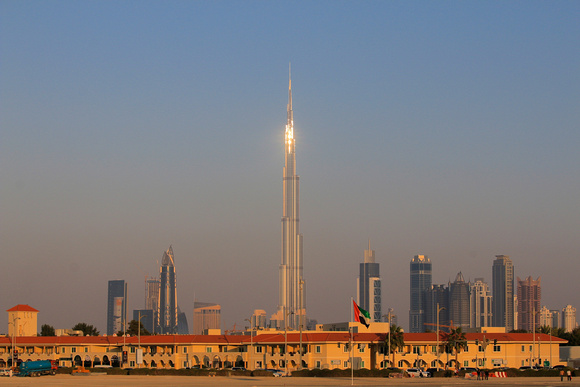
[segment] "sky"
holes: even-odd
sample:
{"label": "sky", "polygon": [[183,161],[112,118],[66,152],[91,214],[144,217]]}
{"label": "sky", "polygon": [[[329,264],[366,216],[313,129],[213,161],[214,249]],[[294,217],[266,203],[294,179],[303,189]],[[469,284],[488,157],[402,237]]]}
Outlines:
{"label": "sky", "polygon": [[301,230],[303,236],[307,315],[321,323],[350,320],[350,297],[356,297],[357,268],[370,241],[382,274],[384,311],[392,307],[404,329],[408,328],[410,259],[425,253],[433,262],[433,283],[448,283],[460,270],[467,281],[482,276],[491,286],[491,267],[495,254],[510,255],[518,278],[542,276],[542,304],[557,310],[569,304],[580,308],[580,237],[580,3],[576,1],[409,1],[275,1],[0,1],[0,309],[26,303],[40,311],[37,323],[65,329],[84,321],[106,333],[107,281],[122,278],[129,283],[129,310],[144,308],[144,279],[158,274],[163,252],[172,244],[175,255],[179,303],[191,325],[194,300],[222,305],[222,329],[242,328],[255,309],[276,312],[281,243],[283,143],[288,87],[288,67],[291,62],[297,169],[300,178]]}

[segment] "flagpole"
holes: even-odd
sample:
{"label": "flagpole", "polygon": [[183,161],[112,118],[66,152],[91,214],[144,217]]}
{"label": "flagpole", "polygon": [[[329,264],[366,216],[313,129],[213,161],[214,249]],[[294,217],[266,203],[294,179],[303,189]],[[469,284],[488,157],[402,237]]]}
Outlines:
{"label": "flagpole", "polygon": [[[350,351],[351,379],[351,385],[354,385],[354,374],[353,353],[353,348],[354,344],[352,328],[351,324],[349,322],[350,343],[349,347]],[[351,310],[350,318],[351,320],[354,314],[354,309],[353,304],[354,306],[354,301],[352,297],[351,298],[351,302],[350,304]]]}

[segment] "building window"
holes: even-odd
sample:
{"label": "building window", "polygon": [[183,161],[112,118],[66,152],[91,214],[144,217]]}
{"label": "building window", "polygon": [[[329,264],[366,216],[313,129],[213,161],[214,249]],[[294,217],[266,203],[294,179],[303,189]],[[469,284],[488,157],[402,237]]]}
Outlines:
{"label": "building window", "polygon": [[531,344],[529,347],[529,352],[532,352],[533,348],[533,347]]}
{"label": "building window", "polygon": [[420,354],[421,352],[420,350],[420,346],[413,346],[413,354]]}
{"label": "building window", "polygon": [[344,345],[343,348],[343,352],[345,352],[345,353],[349,351],[349,349],[348,345]]}
{"label": "building window", "polygon": [[398,367],[401,368],[405,367],[404,361],[402,360],[401,359],[398,363]]}
{"label": "building window", "polygon": [[493,350],[495,352],[500,352],[501,350],[501,349],[500,345],[494,345]]}
{"label": "building window", "polygon": [[72,353],[76,353],[76,347],[72,347],[71,350]]}
{"label": "building window", "polygon": [[437,351],[437,347],[438,346],[435,345],[431,346],[431,351],[432,353],[436,353]]}
{"label": "building window", "polygon": [[320,361],[316,361],[315,369],[316,368],[318,368],[319,369],[321,365],[321,362]]}
{"label": "building window", "polygon": [[319,345],[318,344],[315,348],[315,352],[317,353],[321,353],[321,346]]}
{"label": "building window", "polygon": [[469,347],[467,344],[464,350],[464,352],[469,352]]}
{"label": "building window", "polygon": [[358,347],[358,349],[360,353],[364,353],[365,349],[365,344],[359,344]]}
{"label": "building window", "polygon": [[348,361],[344,361],[343,363],[343,367],[346,368],[350,367],[349,366]]}
{"label": "building window", "polygon": [[463,367],[468,367],[469,365],[469,360],[464,360],[463,365],[465,366]]}
{"label": "building window", "polygon": [[130,349],[131,353],[135,353],[135,347],[131,347]]}
{"label": "building window", "polygon": [[524,352],[525,351],[525,347],[523,344],[521,347],[521,352]]}
{"label": "building window", "polygon": [[361,361],[361,368],[364,368],[365,366],[364,361]]}
{"label": "building window", "polygon": [[183,347],[183,353],[187,353],[187,347]]}
{"label": "building window", "polygon": [[256,353],[262,353],[263,351],[262,346],[257,346],[256,349]]}
{"label": "building window", "polygon": [[206,347],[206,352],[211,353],[212,352],[212,348],[210,347]]}
{"label": "building window", "polygon": [[436,366],[437,368],[437,360],[433,360],[432,362],[431,360],[431,367],[435,368]]}
{"label": "building window", "polygon": [[183,363],[183,367],[186,368],[188,367],[187,361],[184,361]]}
{"label": "building window", "polygon": [[85,347],[84,350],[84,352],[88,352],[88,347]]}
{"label": "building window", "polygon": [[130,366],[133,367],[135,366],[135,361],[130,361]]}

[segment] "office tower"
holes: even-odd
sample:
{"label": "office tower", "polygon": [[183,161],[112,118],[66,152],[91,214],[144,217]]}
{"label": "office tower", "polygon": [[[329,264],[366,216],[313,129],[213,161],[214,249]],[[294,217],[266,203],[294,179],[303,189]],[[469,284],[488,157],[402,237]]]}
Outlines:
{"label": "office tower", "polygon": [[576,314],[576,308],[572,307],[571,305],[567,305],[562,311],[562,328],[567,332],[571,332],[575,329],[577,325]]}
{"label": "office tower", "polygon": [[153,310],[147,309],[141,309],[139,310],[133,310],[133,320],[138,321],[140,320],[141,324],[145,330],[152,334],[154,333],[154,322],[155,322],[154,318],[155,314]]}
{"label": "office tower", "polygon": [[496,259],[493,261],[492,272],[492,289],[493,293],[492,308],[492,314],[493,326],[498,327],[505,327],[507,332],[513,331],[514,327],[514,267],[512,262],[508,256],[502,255],[496,255]]}
{"label": "office tower", "polygon": [[381,321],[381,284],[379,268],[379,264],[375,262],[375,251],[370,249],[370,239],[368,245],[368,250],[364,250],[364,262],[360,263],[359,276],[357,279],[357,305],[370,313],[371,318],[371,322],[377,322]]}
{"label": "office tower", "polygon": [[206,334],[205,332],[209,329],[220,329],[221,325],[221,306],[217,304],[213,303],[199,302],[194,303],[193,329],[192,333],[197,335]]}
{"label": "office tower", "polygon": [[287,121],[284,138],[285,164],[283,171],[283,213],[281,222],[282,228],[282,245],[281,264],[279,268],[279,300],[277,313],[272,317],[277,327],[287,327],[291,329],[296,329],[305,324],[305,294],[303,275],[303,238],[299,230],[299,178],[296,173],[295,142],[293,119],[291,77],[289,83],[287,114]]}
{"label": "office tower", "polygon": [[431,263],[428,257],[424,255],[416,255],[410,263],[410,304],[409,319],[410,331],[411,333],[424,332],[425,328],[424,324],[425,320],[425,310],[426,304],[425,295],[425,291],[431,288],[432,282],[432,268]]}
{"label": "office tower", "polygon": [[158,333],[165,334],[178,334],[178,328],[177,292],[176,275],[174,263],[174,255],[171,245],[168,250],[163,254],[162,263],[160,270],[159,310],[158,323],[159,328]]}
{"label": "office tower", "polygon": [[470,284],[465,281],[461,271],[456,276],[455,281],[449,284],[449,298],[450,314],[449,316],[455,327],[468,328],[470,327]]}
{"label": "office tower", "polygon": [[157,326],[159,310],[159,302],[160,282],[159,278],[150,277],[152,278],[146,278],[145,283],[145,310],[151,310],[153,313],[153,328],[149,331],[152,333],[159,333],[158,326]]}
{"label": "office tower", "polygon": [[552,315],[552,324],[551,326],[556,329],[564,327],[562,325],[562,311],[560,310],[550,310],[550,311]]}
{"label": "office tower", "polygon": [[265,310],[256,309],[251,317],[251,328],[258,330],[261,329],[265,329],[267,326],[267,318]]}
{"label": "office tower", "polygon": [[471,316],[470,327],[473,328],[488,327],[492,326],[492,299],[491,292],[488,285],[483,278],[475,278],[475,282],[471,285]]}
{"label": "office tower", "polygon": [[429,289],[425,290],[425,329],[435,331],[437,323],[437,309],[439,304],[439,325],[449,325],[449,315],[450,311],[449,298],[449,288],[443,284],[435,284]]}
{"label": "office tower", "polygon": [[108,282],[108,297],[107,320],[107,335],[112,335],[125,330],[127,321],[127,285],[124,280],[112,280]]}
{"label": "office tower", "polygon": [[529,332],[534,332],[536,328],[540,326],[538,317],[537,315],[540,309],[541,299],[541,276],[536,281],[530,276],[524,280],[522,280],[517,276],[518,320],[518,329],[523,329]]}
{"label": "office tower", "polygon": [[546,306],[542,306],[538,314],[539,325],[540,327],[549,326],[547,327],[552,327],[553,322],[552,317],[552,313]]}
{"label": "office tower", "polygon": [[187,318],[185,313],[180,310],[179,305],[177,309],[178,311],[178,317],[177,322],[178,320],[177,329],[177,334],[182,335],[187,335],[189,334],[189,330]]}

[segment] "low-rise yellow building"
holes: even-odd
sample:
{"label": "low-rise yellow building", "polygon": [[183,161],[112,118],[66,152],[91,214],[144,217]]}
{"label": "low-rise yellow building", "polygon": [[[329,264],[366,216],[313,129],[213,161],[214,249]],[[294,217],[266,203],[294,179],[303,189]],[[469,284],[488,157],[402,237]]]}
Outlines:
{"label": "low-rise yellow building", "polygon": [[[379,369],[393,366],[403,369],[412,367],[435,368],[477,367],[486,368],[508,367],[515,368],[547,362],[552,366],[559,363],[559,346],[567,341],[544,334],[506,333],[465,333],[467,348],[457,354],[443,352],[444,334],[440,334],[438,351],[436,333],[404,333],[404,348],[388,356],[386,349],[387,333],[354,333],[335,331],[330,332],[310,331],[301,333],[293,332],[266,332],[255,335],[164,335],[133,337],[100,336],[96,337],[36,337],[32,336],[20,337],[15,341],[19,361],[38,360],[58,360],[61,366],[84,365],[89,367],[99,365],[121,366],[123,360],[126,367],[138,367],[176,369],[191,367],[217,368],[244,367],[250,369],[273,368],[291,371],[301,368],[316,369],[350,368],[353,363],[356,368]],[[0,367],[11,365],[12,337],[0,337]]]}

